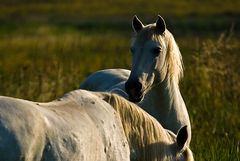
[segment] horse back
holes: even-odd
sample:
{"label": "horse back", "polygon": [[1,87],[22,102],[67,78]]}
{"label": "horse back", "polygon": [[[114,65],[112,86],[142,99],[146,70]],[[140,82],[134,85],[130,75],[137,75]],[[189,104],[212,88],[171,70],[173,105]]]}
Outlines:
{"label": "horse back", "polygon": [[0,97],[0,153],[1,159],[9,161],[14,160],[50,160],[54,161],[61,160],[71,161],[80,160],[84,161],[93,160],[105,161],[106,160],[126,160],[129,156],[128,146],[121,123],[119,118],[109,104],[86,91],[82,91],[78,92],[70,92],[71,94],[59,100],[57,100],[47,103],[39,103],[18,99],[6,97]]}
{"label": "horse back", "polygon": [[114,88],[118,88],[118,85],[127,80],[130,74],[130,71],[125,69],[108,69],[104,70],[98,71],[92,74],[84,80],[82,84],[80,86],[81,89],[86,89],[92,91],[110,91]]}

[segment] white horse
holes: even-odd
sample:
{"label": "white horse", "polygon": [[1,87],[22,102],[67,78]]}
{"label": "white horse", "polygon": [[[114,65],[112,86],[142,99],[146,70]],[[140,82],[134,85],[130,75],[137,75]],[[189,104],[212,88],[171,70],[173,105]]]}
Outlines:
{"label": "white horse", "polygon": [[116,95],[108,93],[97,93],[81,90],[77,90],[67,94],[61,98],[48,103],[40,103],[19,99],[7,97],[0,97],[0,161],[17,161],[21,160],[26,161],[84,161],[153,161],[193,161],[193,156],[191,151],[186,144],[189,134],[185,127],[181,128],[177,136],[171,132],[165,129],[152,117],[132,103]]}
{"label": "white horse", "polygon": [[[163,127],[171,130],[176,134],[179,128],[187,124],[190,137],[191,135],[191,129],[189,117],[185,104],[179,89],[179,81],[183,74],[182,59],[181,54],[172,34],[167,30],[164,19],[159,15],[156,23],[144,26],[140,20],[135,16],[132,23],[133,28],[136,33],[132,43],[131,50],[133,56],[131,73],[129,70],[121,69],[109,69],[96,72],[89,76],[80,86],[80,88],[95,91],[110,91],[118,94],[136,103],[146,111],[157,119],[161,123]],[[188,141],[190,143],[191,136]]]}

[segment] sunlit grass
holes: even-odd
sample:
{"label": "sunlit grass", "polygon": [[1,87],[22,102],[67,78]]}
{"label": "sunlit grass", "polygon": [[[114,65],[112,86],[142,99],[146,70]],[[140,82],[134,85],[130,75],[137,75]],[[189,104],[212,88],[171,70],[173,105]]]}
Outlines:
{"label": "sunlit grass", "polygon": [[[129,50],[132,34],[131,30],[126,31],[114,30],[109,31],[104,29],[96,30],[82,30],[74,26],[57,26],[44,24],[40,25],[26,26],[26,28],[15,28],[11,30],[4,29],[0,30],[0,94],[37,101],[48,101],[60,96],[69,91],[78,88],[80,83],[86,76],[95,71],[108,68],[130,68],[131,56]],[[239,58],[240,42],[236,36],[230,32],[230,34],[223,34],[216,38],[199,38],[193,35],[190,37],[177,37],[183,56],[185,67],[185,76],[181,83],[181,90],[188,108],[192,123],[193,133],[191,146],[195,156],[195,160],[210,160],[216,161],[239,160],[240,121],[239,116],[240,81]]]}
{"label": "sunlit grass", "polygon": [[126,66],[129,62],[130,59],[125,55],[129,54],[128,50],[130,42],[130,35],[126,35],[126,33],[88,33],[72,29],[71,31],[63,29],[60,35],[56,28],[45,26],[36,27],[35,33],[30,32],[23,30],[17,34],[2,34],[0,37],[0,54],[1,58],[0,65],[0,77],[1,81],[0,90],[1,94],[42,101],[52,99],[68,91],[78,87],[81,80],[88,74],[99,69],[103,69],[108,67],[121,66]]}
{"label": "sunlit grass", "polygon": [[240,128],[239,109],[240,103],[239,99],[240,95],[240,73],[239,69],[240,65],[238,51],[240,47],[239,40],[235,39],[234,34],[230,30],[230,33],[223,33],[216,39],[207,39],[196,44],[195,49],[192,53],[191,57],[185,63],[185,76],[182,89],[185,100],[190,113],[193,131],[192,146],[195,152],[197,160],[239,160]]}

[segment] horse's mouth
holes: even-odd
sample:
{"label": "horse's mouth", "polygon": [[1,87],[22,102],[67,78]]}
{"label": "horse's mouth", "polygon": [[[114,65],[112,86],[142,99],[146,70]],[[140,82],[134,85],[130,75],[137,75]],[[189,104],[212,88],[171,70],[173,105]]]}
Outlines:
{"label": "horse's mouth", "polygon": [[143,101],[147,92],[151,89],[151,86],[149,86],[149,87],[144,90],[145,91],[136,92],[133,90],[129,90],[127,93],[128,96],[128,100],[134,103],[139,103]]}
{"label": "horse's mouth", "polygon": [[136,96],[132,96],[128,95],[129,97],[129,101],[133,102],[134,103],[138,103],[142,101],[144,97],[143,95]]}

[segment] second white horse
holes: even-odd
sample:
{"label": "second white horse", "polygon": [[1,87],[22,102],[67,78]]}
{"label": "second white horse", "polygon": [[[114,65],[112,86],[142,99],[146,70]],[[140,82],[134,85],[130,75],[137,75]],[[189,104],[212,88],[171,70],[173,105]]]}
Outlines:
{"label": "second white horse", "polygon": [[[173,35],[167,30],[164,19],[159,15],[156,23],[144,26],[140,20],[135,16],[132,23],[136,35],[133,40],[131,50],[133,57],[131,71],[123,69],[109,69],[96,72],[91,75],[81,84],[80,88],[95,91],[111,91],[120,95],[136,103],[142,108],[157,119],[164,127],[172,131],[176,134],[180,127],[187,125],[189,134],[191,134],[191,129],[189,117],[185,104],[179,89],[179,81],[183,74],[182,57]],[[190,141],[189,137],[188,144]]]}

